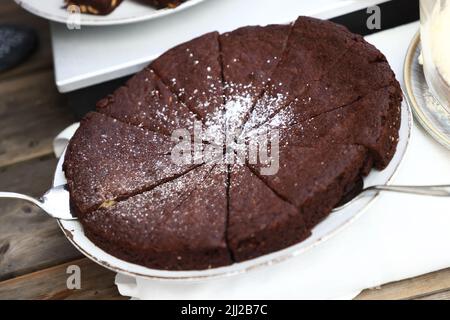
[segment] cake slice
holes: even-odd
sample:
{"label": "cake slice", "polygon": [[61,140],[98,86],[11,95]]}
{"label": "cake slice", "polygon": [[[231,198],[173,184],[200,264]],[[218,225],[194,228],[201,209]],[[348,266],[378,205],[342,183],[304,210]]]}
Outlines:
{"label": "cake slice", "polygon": [[291,106],[295,115],[296,121],[302,121],[340,107],[348,105],[356,101],[377,90],[390,86],[395,87],[400,91],[400,86],[395,78],[395,75],[386,60],[383,54],[370,44],[366,42],[359,42],[352,46],[337,64],[332,69],[327,72],[325,77],[320,81],[312,83],[304,93],[298,97],[298,103]]}
{"label": "cake slice", "polygon": [[302,93],[311,82],[320,80],[346,53],[357,41],[361,41],[362,37],[354,34],[350,32],[344,27],[328,21],[307,17],[299,17],[293,25],[282,60],[277,67],[272,77],[271,82],[272,86],[266,87],[270,93],[272,88],[281,88],[283,92],[288,92],[290,96],[294,97]]}
{"label": "cake slice", "polygon": [[[345,55],[348,50],[358,42],[363,41],[362,37],[351,33],[344,27],[331,22],[307,17],[299,17],[292,27],[282,59],[274,71],[261,99],[262,103],[256,104],[255,109],[251,117],[261,118],[261,115],[265,115],[265,118],[271,117],[285,107],[290,106],[295,109],[302,104],[302,98],[305,91],[315,82],[319,81]],[[263,110],[267,108],[267,101],[274,101],[270,106],[270,111]],[[264,122],[264,118],[258,120]],[[254,119],[249,121],[257,122]]]}
{"label": "cake slice", "polygon": [[71,140],[67,149],[63,167],[68,183],[72,203],[80,216],[101,206],[107,206],[122,198],[150,189],[166,181],[181,175],[194,167],[190,164],[182,165],[174,163],[171,157],[171,152],[174,146],[168,137],[146,130],[125,124],[102,114],[91,112],[83,119],[79,128]]}
{"label": "cake slice", "polygon": [[169,8],[175,8],[184,2],[189,1],[187,0],[138,0],[144,3],[148,4],[158,9]]}
{"label": "cake slice", "polygon": [[280,149],[279,158],[279,170],[273,175],[263,175],[260,170],[263,165],[249,165],[253,172],[257,175],[273,190],[281,197],[296,207],[302,214],[307,228],[312,228],[331,212],[331,211],[343,198],[349,192],[358,184],[363,175],[367,170],[367,149],[361,146],[347,145],[325,145],[315,148],[308,148],[286,145]]}
{"label": "cake slice", "polygon": [[109,14],[117,8],[122,2],[122,0],[65,0],[66,6],[74,5],[80,8],[81,13],[87,13],[95,15],[105,15]]}
{"label": "cake slice", "polygon": [[285,49],[287,40],[291,29],[291,25],[270,25],[263,27],[259,26],[243,27],[231,32],[225,33],[220,36],[220,46],[222,54],[222,61],[223,73],[225,84],[225,96],[227,102],[235,97],[248,97],[251,102],[260,96],[265,86],[270,80],[272,73],[279,62]]}
{"label": "cake slice", "polygon": [[97,104],[97,111],[108,115],[119,120],[136,126],[143,127],[156,132],[171,136],[174,131],[178,129],[186,129],[192,133],[193,128],[196,117],[172,92],[161,80],[152,69],[146,68],[134,76],[123,86],[119,88],[111,95],[101,100]]}
{"label": "cake slice", "polygon": [[[124,0],[64,0],[66,6],[75,5],[80,8],[81,13],[86,13],[96,15],[107,15],[114,11],[122,2]],[[137,0],[137,1],[151,6],[157,9],[170,8],[175,8],[184,2],[189,0]]]}
{"label": "cake slice", "polygon": [[[250,112],[253,108],[255,103],[262,93],[272,74],[282,57],[290,31],[292,25],[270,25],[263,27],[258,26],[244,27],[224,34],[220,36],[220,46],[222,57],[222,65],[224,82],[225,106],[225,112],[223,117],[225,118],[224,130],[229,135],[238,135],[245,123]],[[265,101],[266,106],[271,102]],[[265,106],[262,110],[268,110]]]}
{"label": "cake slice", "polygon": [[223,95],[222,72],[220,61],[219,41],[217,32],[212,32],[175,47],[165,53],[154,61],[150,66],[161,78],[166,85],[176,94],[180,101],[184,102],[190,110],[199,115],[201,119],[206,120],[208,115],[213,115],[218,113],[222,109],[223,101]]}
{"label": "cake slice", "polygon": [[113,255],[128,261],[152,268],[174,270],[199,270],[226,265],[232,263],[226,243],[225,235],[226,231],[227,208],[226,189],[227,173],[219,166],[211,168],[208,164],[193,170],[177,179],[159,186],[152,190],[132,197],[106,208],[101,208],[85,215],[81,219],[86,235],[104,250]]}
{"label": "cake slice", "polygon": [[301,241],[309,236],[309,232],[306,228],[304,218],[298,209],[278,196],[245,166],[234,165],[230,171],[229,204],[229,210],[227,236],[229,248],[235,261],[243,261],[282,249]]}
{"label": "cake slice", "polygon": [[382,169],[386,167],[394,155],[399,136],[399,131],[401,120],[401,112],[400,108],[402,97],[400,89],[396,86],[389,86],[370,93],[364,97],[349,105],[319,115],[311,119],[294,124],[290,127],[289,131],[285,131],[282,139],[291,145],[307,147],[316,147],[325,143],[329,145],[340,144],[356,144],[365,146],[370,152],[377,168]]}

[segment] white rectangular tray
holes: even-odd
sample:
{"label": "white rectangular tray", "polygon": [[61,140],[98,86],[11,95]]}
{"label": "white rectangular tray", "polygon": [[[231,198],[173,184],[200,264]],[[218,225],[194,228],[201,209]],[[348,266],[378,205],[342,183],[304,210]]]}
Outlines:
{"label": "white rectangular tray", "polygon": [[295,20],[298,15],[307,15],[327,19],[387,1],[388,0],[313,0],[208,0],[184,11],[155,20],[133,24],[103,27],[83,27],[79,30],[69,30],[65,24],[51,23],[51,31],[54,59],[56,84],[60,92],[68,92],[135,73],[166,50],[178,44],[210,31],[216,30],[222,32],[232,30],[243,25],[264,25],[274,23],[284,23]]}

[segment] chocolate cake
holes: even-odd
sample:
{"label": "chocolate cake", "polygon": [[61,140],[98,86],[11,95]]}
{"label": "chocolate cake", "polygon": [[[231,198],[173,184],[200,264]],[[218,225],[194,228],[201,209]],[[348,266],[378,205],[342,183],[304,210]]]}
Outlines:
{"label": "chocolate cake", "polygon": [[66,6],[76,5],[80,8],[81,13],[86,13],[96,15],[105,15],[109,14],[117,8],[121,4],[123,0],[65,0]]}
{"label": "chocolate cake", "polygon": [[187,1],[189,0],[139,0],[139,1],[152,6],[158,9],[169,8],[174,8],[178,6],[182,3]]}
{"label": "chocolate cake", "polygon": [[[153,268],[168,270],[199,270],[228,265],[280,250],[306,239],[317,224],[327,217],[333,208],[360,188],[362,180],[372,169],[382,170],[389,164],[396,150],[400,121],[401,89],[383,54],[359,36],[336,24],[307,17],[300,17],[291,25],[271,25],[264,27],[245,27],[223,34],[209,33],[169,50],[107,97],[98,102],[97,111],[87,114],[69,145],[64,164],[72,205],[88,238],[105,251],[124,260]],[[279,144],[265,143],[267,153],[252,157],[249,151],[256,140],[274,134]],[[179,146],[189,161],[175,162]],[[215,150],[215,158],[195,153],[199,151]],[[188,134],[181,141],[176,129],[185,129]],[[200,126],[200,138],[195,134]]]}
{"label": "chocolate cake", "polygon": [[[122,2],[124,0],[65,0],[66,6],[75,5],[80,8],[81,13],[86,13],[96,15],[107,15],[114,11]],[[184,2],[189,0],[135,0],[151,6],[157,9],[170,8],[174,8]]]}

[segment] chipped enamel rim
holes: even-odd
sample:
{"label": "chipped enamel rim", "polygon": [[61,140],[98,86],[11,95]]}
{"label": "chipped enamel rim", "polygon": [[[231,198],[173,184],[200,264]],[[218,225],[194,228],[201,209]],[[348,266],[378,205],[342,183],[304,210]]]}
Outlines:
{"label": "chipped enamel rim", "polygon": [[[138,5],[141,10],[140,14],[124,14],[120,17],[113,13],[104,16],[100,15],[81,14],[80,25],[83,26],[106,26],[126,24],[135,23],[154,19],[166,16],[181,11],[205,1],[206,0],[189,0],[174,8],[155,9],[151,7],[143,5]],[[33,14],[54,22],[62,23],[66,24],[69,20],[69,14],[63,7],[63,0],[44,1],[16,0],[14,1],[24,9]],[[128,9],[127,7],[122,7],[130,5],[125,1],[115,10]],[[48,3],[44,4],[42,3],[48,1]],[[138,4],[130,4],[136,6]]]}
{"label": "chipped enamel rim", "polygon": [[[80,252],[93,261],[106,268],[119,273],[131,276],[145,278],[153,280],[194,281],[213,279],[232,276],[280,263],[298,256],[328,240],[343,230],[364,213],[369,206],[378,198],[378,194],[357,199],[352,205],[340,211],[332,213],[312,230],[312,235],[304,241],[279,251],[250,260],[222,267],[204,270],[182,271],[172,271],[152,269],[122,260],[107,253],[98,247],[85,236],[81,224],[77,221],[68,221],[58,220],[58,224],[67,238]],[[404,99],[401,109],[401,125],[399,133],[400,138],[395,155],[387,168],[382,171],[373,170],[364,180],[365,185],[391,184],[391,183],[401,164],[409,144],[413,122],[412,113],[408,101]],[[54,186],[64,184],[66,180],[62,169],[64,153],[58,162],[53,183]]]}

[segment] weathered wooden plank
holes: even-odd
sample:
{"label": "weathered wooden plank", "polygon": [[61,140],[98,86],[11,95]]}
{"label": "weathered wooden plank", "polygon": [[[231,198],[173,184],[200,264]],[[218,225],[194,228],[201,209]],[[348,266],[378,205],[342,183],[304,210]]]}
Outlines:
{"label": "weathered wooden plank", "polygon": [[33,28],[38,34],[40,45],[36,51],[27,61],[13,69],[0,73],[0,80],[6,79],[40,70],[52,68],[52,52],[50,40],[49,25],[46,20],[33,15],[22,9],[13,1],[2,1],[0,4],[0,19],[1,23],[9,24],[24,25]]}
{"label": "weathered wooden plank", "polygon": [[13,69],[0,74],[0,128],[0,167],[47,154],[51,152],[51,143],[54,136],[74,120],[65,107],[66,103],[65,98],[57,92],[54,82],[52,67],[52,57],[48,22],[25,11],[12,1],[3,1],[0,5],[0,22],[5,23],[10,23],[30,26],[36,30],[40,39],[40,46],[33,56],[23,64]]}
{"label": "weathered wooden plank", "polygon": [[52,153],[52,140],[59,132],[74,121],[73,116],[64,108],[66,104],[65,98],[56,91],[52,71],[50,70],[8,80],[0,81],[0,167]]}
{"label": "weathered wooden plank", "polygon": [[[114,273],[96,264],[85,258],[74,261],[5,281],[0,283],[0,299],[127,299],[124,297],[120,296],[114,283]],[[81,288],[72,290],[67,288],[67,280],[70,274],[67,273],[67,268],[72,265],[77,265],[80,269]]]}
{"label": "weathered wooden plank", "polygon": [[0,167],[0,190],[4,191],[19,192],[35,196],[40,196],[51,186],[56,165],[58,161],[54,155],[49,155],[6,167]]}
{"label": "weathered wooden plank", "polygon": [[[43,211],[28,203],[18,200],[0,199],[0,280],[6,279],[79,258],[81,254],[68,242],[53,219],[47,216]],[[38,196],[43,194],[51,184],[53,174],[56,163],[56,159],[52,156],[48,156],[6,167],[0,168],[0,190],[18,192]]]}
{"label": "weathered wooden plank", "polygon": [[21,9],[20,8],[15,2],[16,1],[2,1],[0,4],[0,15],[1,17],[6,16],[11,16],[15,14],[18,14]]}
{"label": "weathered wooden plank", "polygon": [[363,291],[356,299],[382,300],[395,299],[412,299],[420,297],[431,296],[436,293],[450,290],[450,268],[441,271],[435,272],[414,278],[388,284],[384,285],[378,289],[371,289]]}

